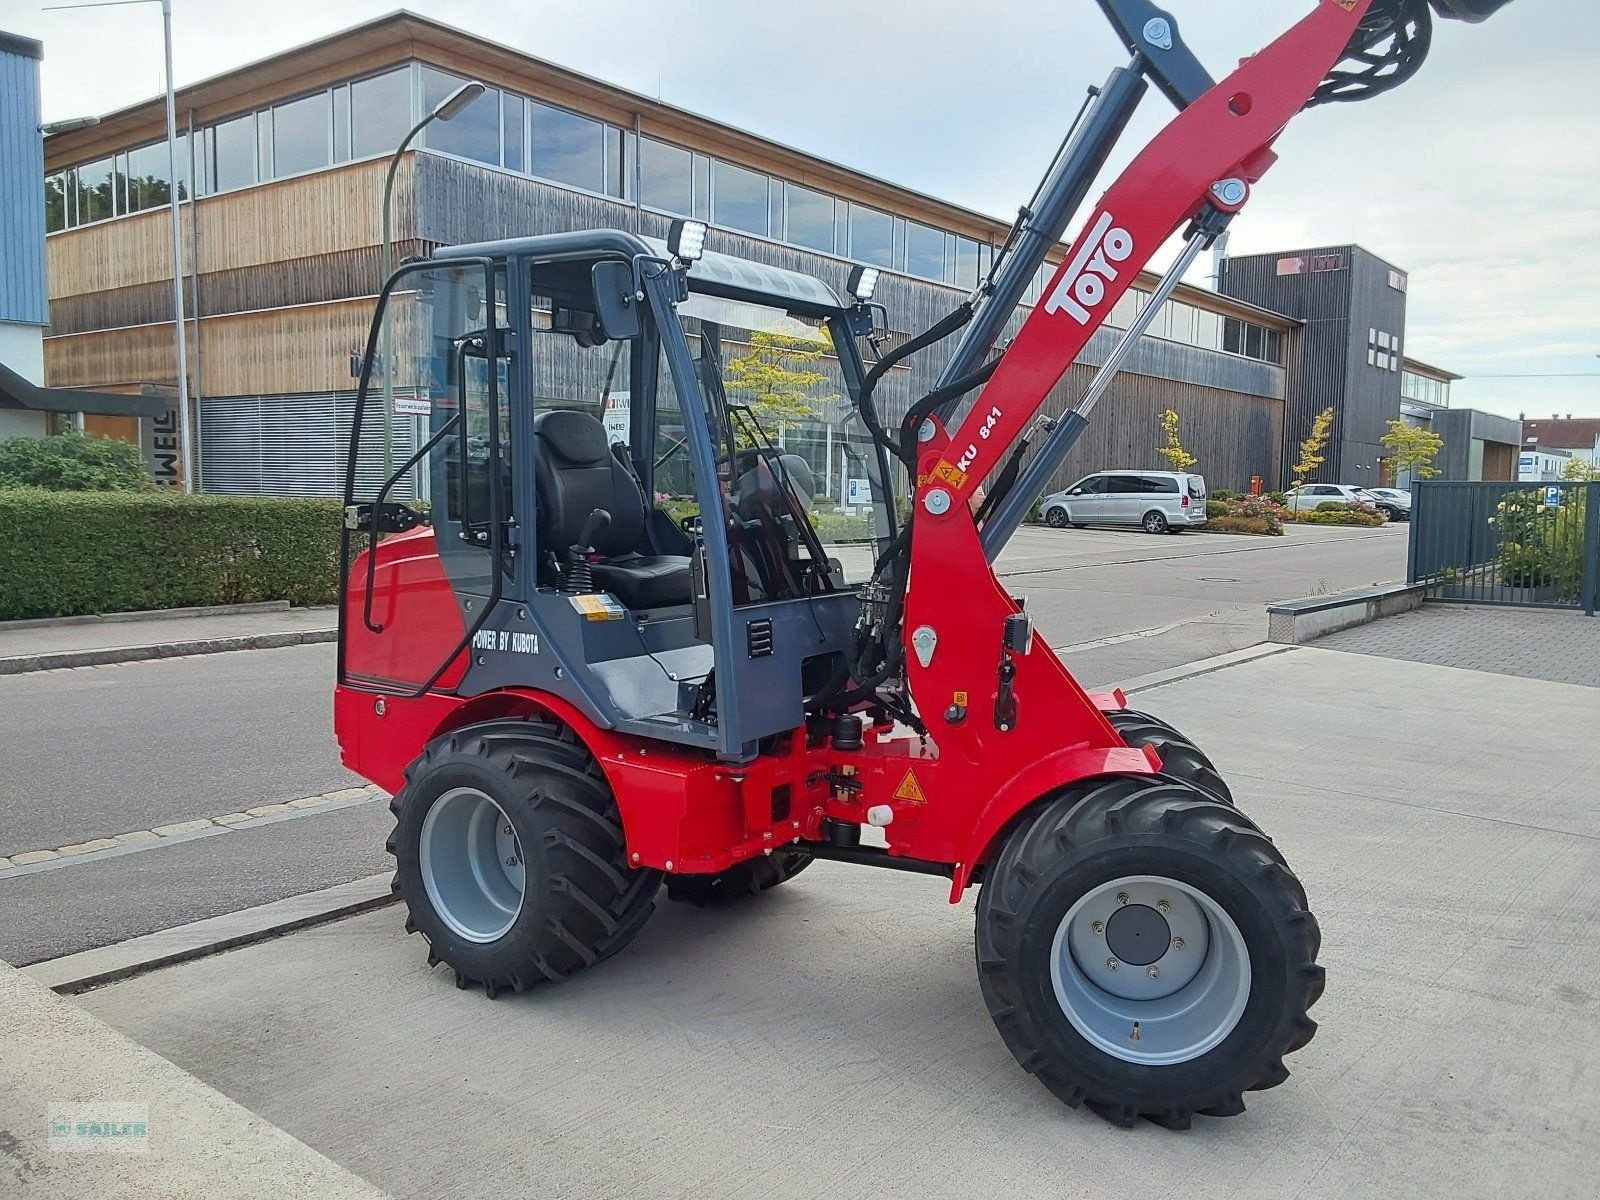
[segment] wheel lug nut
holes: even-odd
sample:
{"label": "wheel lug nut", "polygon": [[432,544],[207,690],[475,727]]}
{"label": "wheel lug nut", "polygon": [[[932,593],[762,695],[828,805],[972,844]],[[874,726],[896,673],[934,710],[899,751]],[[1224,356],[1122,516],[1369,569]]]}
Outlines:
{"label": "wheel lug nut", "polygon": [[1159,967],[1155,965],[1150,965],[1147,969],[1148,978],[1155,979],[1159,978],[1160,972]]}
{"label": "wheel lug nut", "polygon": [[1091,927],[1094,934],[1098,935],[1103,934],[1104,928],[1104,923],[1098,920],[1093,922]]}
{"label": "wheel lug nut", "polygon": [[1184,948],[1184,941],[1182,937],[1174,937],[1172,944],[1172,948],[1176,950],[1180,950]]}
{"label": "wheel lug nut", "polygon": [[517,865],[517,858],[514,856],[507,858],[506,863],[507,866],[513,866]]}
{"label": "wheel lug nut", "polygon": [[1124,905],[1128,904],[1130,899],[1128,893],[1124,892],[1119,892],[1116,897],[1119,904]]}
{"label": "wheel lug nut", "polygon": [[1163,899],[1157,901],[1157,909],[1164,914],[1170,911],[1170,905],[1168,901]]}
{"label": "wheel lug nut", "polygon": [[1119,965],[1119,962],[1114,956],[1107,959],[1106,965],[1109,970],[1116,971]]}

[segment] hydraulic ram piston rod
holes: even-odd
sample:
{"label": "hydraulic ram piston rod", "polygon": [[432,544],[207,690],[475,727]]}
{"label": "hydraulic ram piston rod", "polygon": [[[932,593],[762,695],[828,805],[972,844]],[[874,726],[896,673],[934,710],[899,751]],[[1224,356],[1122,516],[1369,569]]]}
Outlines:
{"label": "hydraulic ram piston rod", "polygon": [[1062,416],[1046,436],[1008,494],[984,523],[979,537],[986,557],[992,563],[1064,460],[1088,423],[1088,416],[1109,387],[1131,353],[1136,342],[1144,334],[1175,287],[1215,233],[1196,230],[1155,289],[1145,307],[1132,322],[1076,405]]}

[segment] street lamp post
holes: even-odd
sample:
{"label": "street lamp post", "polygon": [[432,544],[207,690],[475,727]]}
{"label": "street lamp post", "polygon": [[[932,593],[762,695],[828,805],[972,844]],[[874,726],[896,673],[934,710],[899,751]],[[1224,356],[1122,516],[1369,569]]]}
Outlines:
{"label": "street lamp post", "polygon": [[[391,205],[394,181],[402,156],[414,138],[429,124],[435,120],[450,121],[486,91],[484,83],[473,80],[455,89],[410,129],[392,155],[388,166],[382,200],[380,292],[392,272]],[[392,431],[393,427],[393,380],[390,324],[386,321],[382,328],[380,367],[383,373],[383,449],[384,476],[387,480],[393,473]]]}
{"label": "street lamp post", "polygon": [[171,0],[86,0],[86,2],[47,6],[47,10],[55,10],[123,6],[142,3],[159,3],[162,8],[165,64],[165,95],[167,139],[169,154],[169,191],[175,324],[176,375],[179,398],[179,425],[180,453],[183,463],[183,491],[194,492],[194,461],[191,442],[190,401],[187,377],[186,322],[182,272],[182,253],[178,198],[179,177],[177,163]]}

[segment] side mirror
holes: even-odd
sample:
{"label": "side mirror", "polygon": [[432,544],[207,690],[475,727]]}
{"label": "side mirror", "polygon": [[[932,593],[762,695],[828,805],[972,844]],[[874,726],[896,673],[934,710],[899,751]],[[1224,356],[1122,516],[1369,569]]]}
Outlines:
{"label": "side mirror", "polygon": [[633,272],[631,264],[618,261],[606,261],[595,265],[592,272],[597,314],[603,332],[608,339],[627,340],[638,338],[642,333],[641,302],[637,300]]}

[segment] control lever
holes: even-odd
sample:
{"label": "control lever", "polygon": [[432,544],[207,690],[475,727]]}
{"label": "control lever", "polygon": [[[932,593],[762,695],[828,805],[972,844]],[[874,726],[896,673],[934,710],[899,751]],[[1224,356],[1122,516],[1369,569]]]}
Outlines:
{"label": "control lever", "polygon": [[568,568],[563,582],[562,593],[570,595],[580,595],[594,592],[594,587],[589,558],[595,554],[594,544],[610,527],[612,520],[610,513],[602,508],[595,508],[589,515],[579,533],[578,542],[568,548]]}

